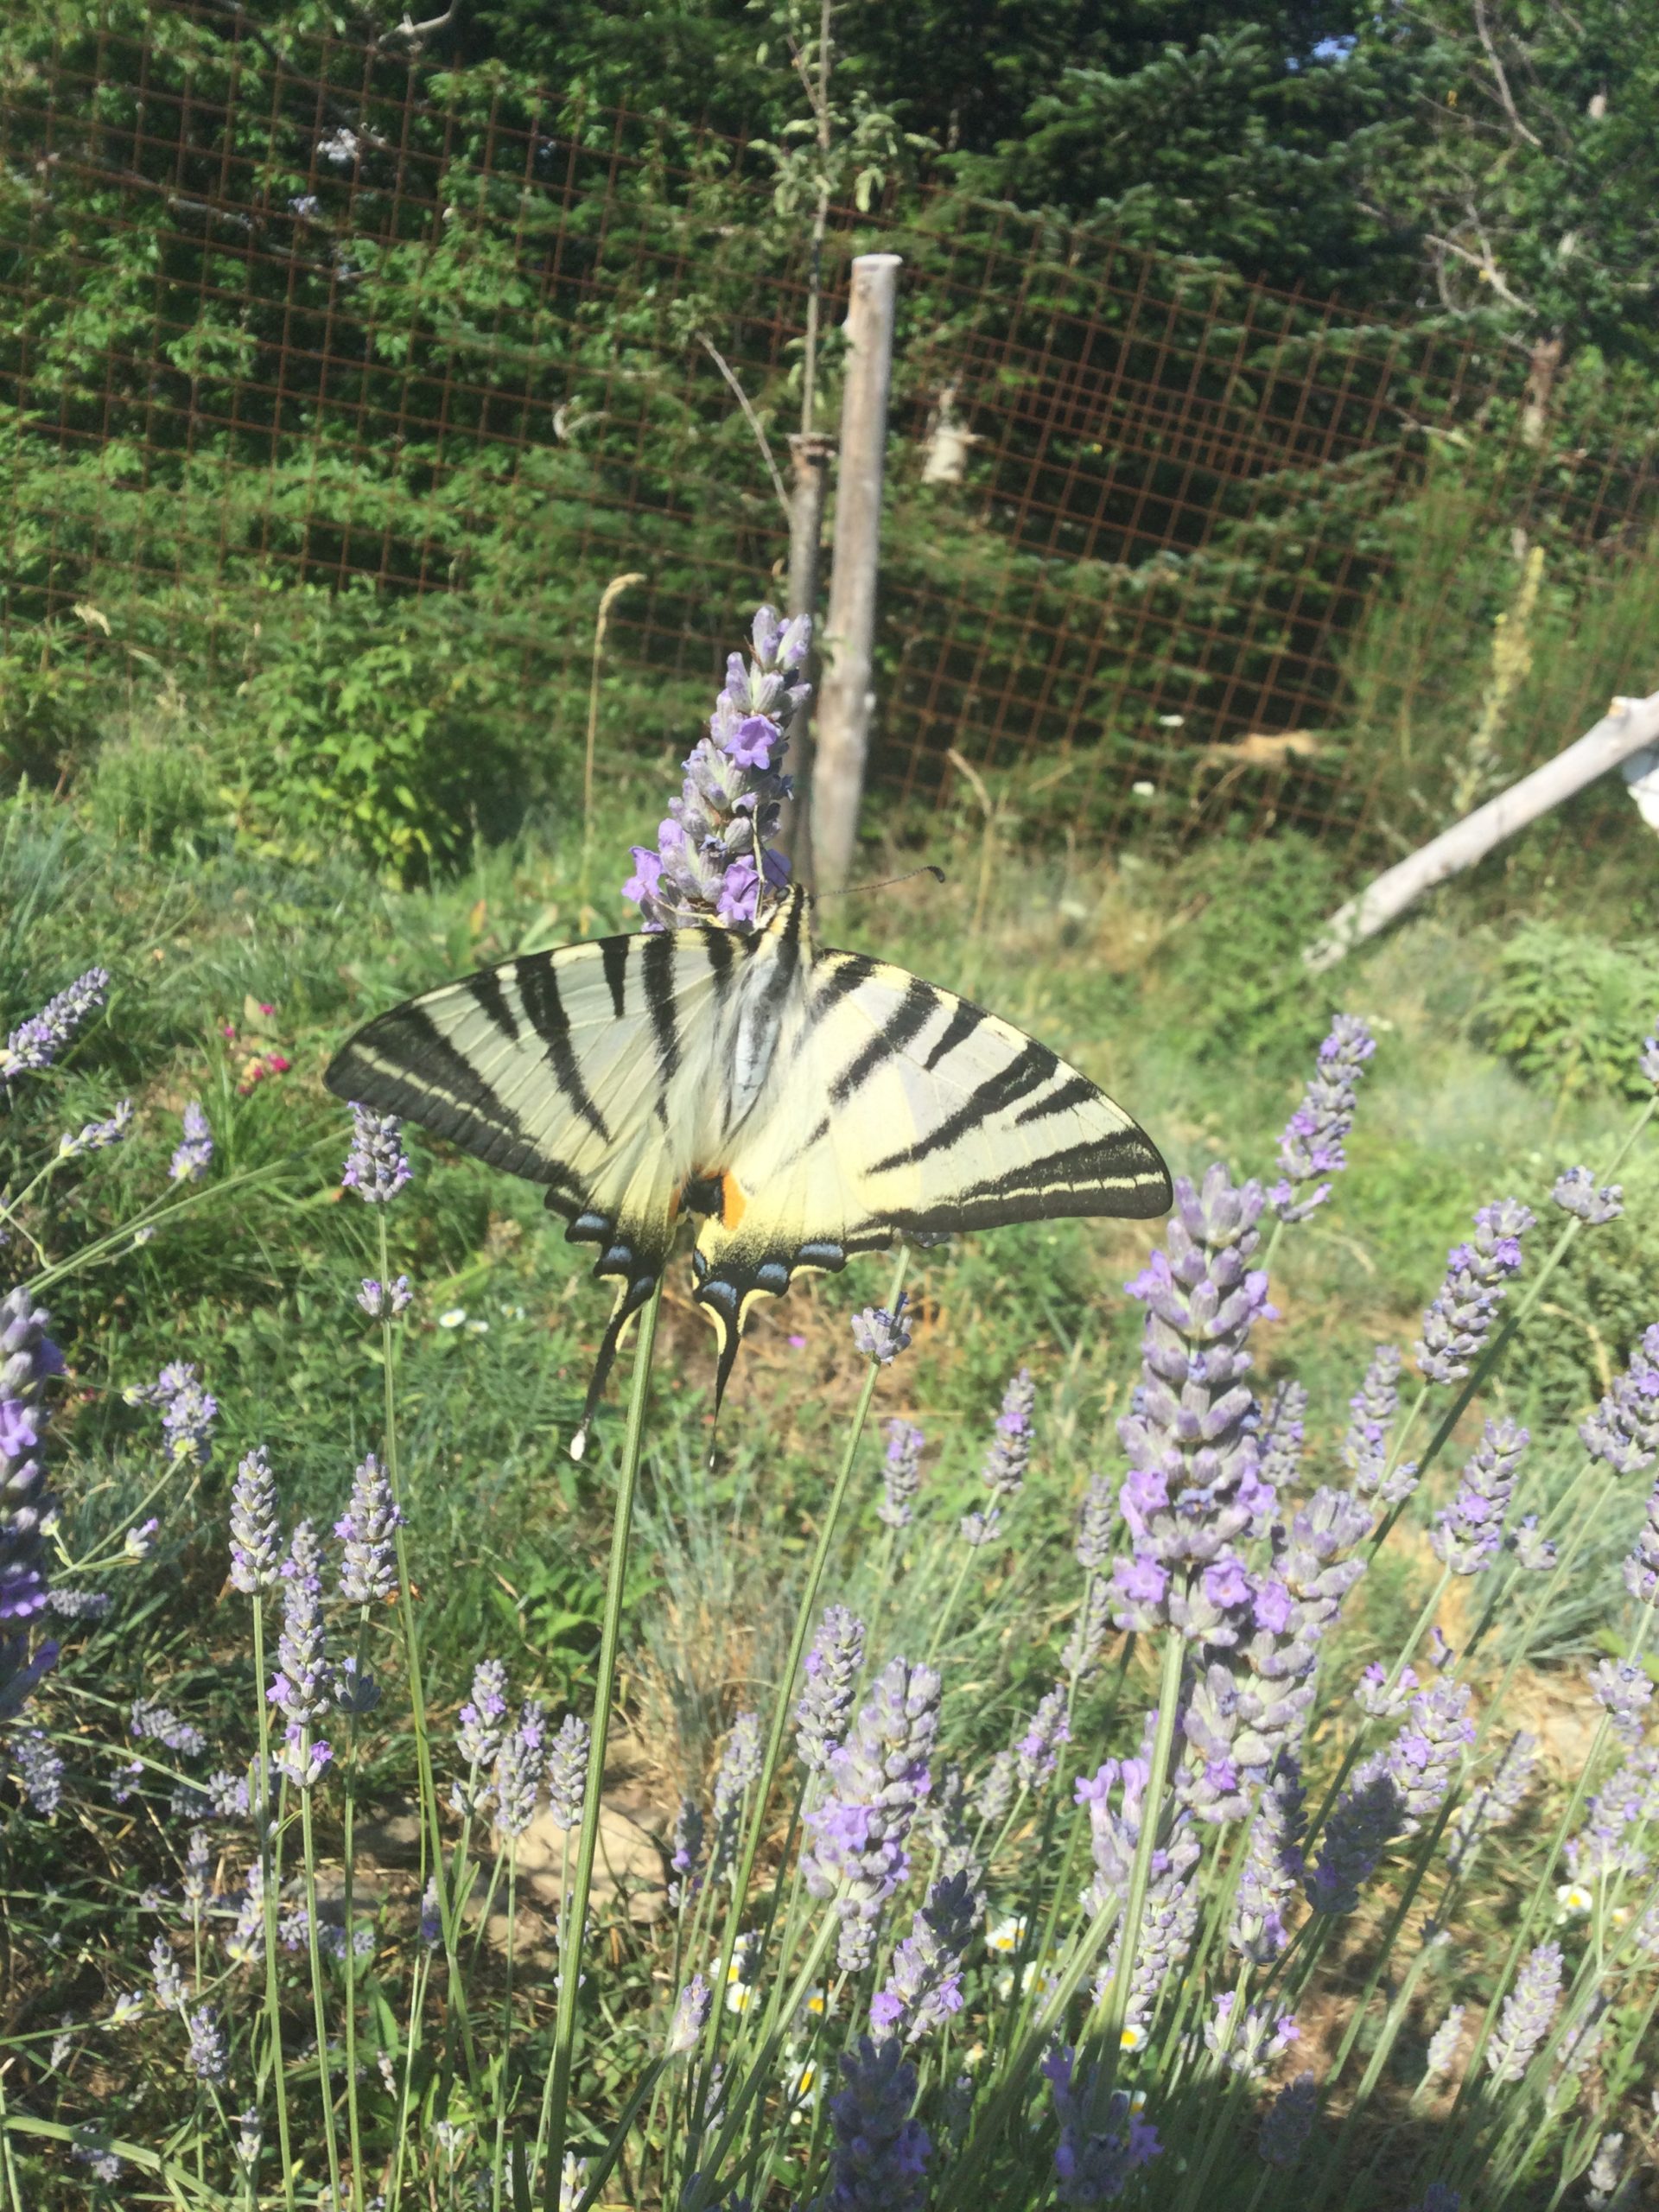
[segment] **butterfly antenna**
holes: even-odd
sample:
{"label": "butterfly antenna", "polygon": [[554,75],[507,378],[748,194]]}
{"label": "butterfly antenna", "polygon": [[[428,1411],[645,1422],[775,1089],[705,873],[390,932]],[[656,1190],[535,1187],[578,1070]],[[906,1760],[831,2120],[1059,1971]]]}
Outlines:
{"label": "butterfly antenna", "polygon": [[620,1288],[617,1302],[602,1338],[585,1398],[582,1413],[569,1448],[571,1459],[580,1463],[585,1456],[591,1428],[622,1337],[630,1321],[648,1300],[656,1287],[656,1277],[648,1274],[636,1277]]}
{"label": "butterfly antenna", "polygon": [[920,875],[930,875],[939,884],[944,884],[948,880],[944,871],[936,864],[925,864],[898,877],[844,887],[837,892],[820,893],[816,895],[819,900],[839,897],[849,897],[901,886],[915,880]]}

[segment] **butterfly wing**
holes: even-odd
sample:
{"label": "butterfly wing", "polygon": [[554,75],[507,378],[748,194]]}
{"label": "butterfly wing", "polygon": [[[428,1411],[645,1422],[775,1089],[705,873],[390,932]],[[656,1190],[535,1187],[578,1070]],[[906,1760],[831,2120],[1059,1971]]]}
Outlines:
{"label": "butterfly wing", "polygon": [[825,950],[813,963],[780,1037],[767,1098],[741,1132],[725,1179],[732,1198],[698,1238],[698,1297],[717,1322],[724,1364],[755,1296],[779,1292],[802,1269],[839,1268],[851,1254],[887,1244],[896,1231],[925,1238],[1024,1220],[1109,1216],[1148,1218],[1168,1210],[1173,1195],[1166,1167],[1146,1134],[1090,1079],[1010,1023],[899,968],[855,954]]}
{"label": "butterfly wing", "polygon": [[584,1433],[626,1322],[653,1290],[667,1255],[696,1130],[698,1099],[707,1093],[715,1024],[707,1018],[725,994],[741,947],[729,932],[714,928],[613,938],[519,957],[411,999],[365,1025],[335,1057],[324,1079],[336,1096],[404,1117],[496,1166],[547,1185],[549,1206],[567,1217],[569,1238],[601,1246],[594,1272],[622,1285],[588,1394]]}

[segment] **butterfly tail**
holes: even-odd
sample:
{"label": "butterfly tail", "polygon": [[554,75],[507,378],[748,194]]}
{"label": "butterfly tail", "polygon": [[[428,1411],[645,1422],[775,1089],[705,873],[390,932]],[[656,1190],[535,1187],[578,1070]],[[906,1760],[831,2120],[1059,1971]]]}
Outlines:
{"label": "butterfly tail", "polygon": [[584,1401],[582,1415],[569,1447],[571,1459],[580,1462],[585,1456],[590,1433],[617,1352],[627,1325],[656,1290],[658,1278],[653,1274],[637,1274],[620,1287],[617,1300],[600,1345]]}

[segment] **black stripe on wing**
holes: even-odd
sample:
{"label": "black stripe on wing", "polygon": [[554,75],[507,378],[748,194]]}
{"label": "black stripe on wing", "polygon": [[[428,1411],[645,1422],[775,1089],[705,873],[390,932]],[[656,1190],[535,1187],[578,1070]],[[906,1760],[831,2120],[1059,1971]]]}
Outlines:
{"label": "black stripe on wing", "polygon": [[560,1180],[561,1165],[540,1152],[517,1116],[469,1060],[445,1039],[417,1002],[394,1009],[365,1027],[340,1050],[325,1073],[325,1084],[336,1096],[415,1122],[439,1137],[456,1143],[488,1163],[536,1180],[552,1183]]}
{"label": "black stripe on wing", "polygon": [[952,1145],[967,1132],[976,1128],[1052,1078],[1060,1064],[1054,1053],[1034,1040],[1027,1040],[1023,1049],[1001,1070],[982,1081],[956,1110],[916,1141],[886,1156],[867,1171],[873,1175],[918,1162]]}
{"label": "black stripe on wing", "polygon": [[899,1003],[882,1027],[873,1034],[830,1086],[830,1096],[832,1106],[843,1106],[884,1061],[904,1052],[938,1010],[941,996],[935,988],[918,979],[912,979]]}
{"label": "black stripe on wing", "polygon": [[571,1040],[569,1019],[563,1004],[553,953],[550,951],[521,957],[513,963],[514,978],[527,1019],[544,1046],[549,1064],[567,1104],[587,1122],[601,1142],[610,1142],[610,1131],[586,1086]]}

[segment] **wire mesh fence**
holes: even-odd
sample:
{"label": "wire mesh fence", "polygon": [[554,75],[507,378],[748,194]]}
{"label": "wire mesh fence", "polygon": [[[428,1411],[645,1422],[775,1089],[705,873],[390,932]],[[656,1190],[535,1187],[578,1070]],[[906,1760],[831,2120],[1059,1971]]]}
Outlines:
{"label": "wire mesh fence", "polygon": [[[454,804],[488,814],[486,734],[514,730],[522,762],[580,728],[598,594],[620,570],[646,576],[613,609],[603,729],[610,749],[684,744],[747,610],[781,575],[787,536],[766,465],[720,365],[723,359],[778,452],[798,417],[809,266],[798,222],[777,213],[764,155],[692,126],[605,111],[496,77],[324,39],[280,47],[236,9],[129,4],[88,33],[13,52],[0,83],[0,430],[6,479],[3,636],[10,666],[60,671],[31,694],[47,723],[90,670],[193,683],[337,766],[353,740],[340,691],[363,669],[423,700],[423,739],[454,761]],[[1599,364],[1516,352],[1484,327],[1394,327],[943,193],[831,222],[821,419],[834,420],[838,303],[853,251],[880,244],[905,255],[885,537],[875,778],[895,798],[936,791],[959,758],[1044,787],[1067,820],[1107,836],[1290,820],[1388,849],[1414,842],[1518,766],[1574,736],[1614,691],[1650,688],[1659,596],[1643,559],[1656,511],[1654,429]],[[302,681],[335,669],[326,714]]]}

